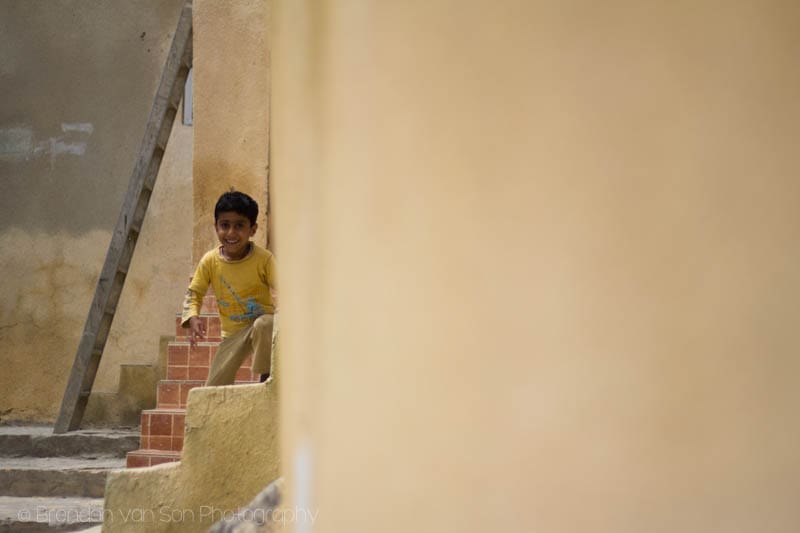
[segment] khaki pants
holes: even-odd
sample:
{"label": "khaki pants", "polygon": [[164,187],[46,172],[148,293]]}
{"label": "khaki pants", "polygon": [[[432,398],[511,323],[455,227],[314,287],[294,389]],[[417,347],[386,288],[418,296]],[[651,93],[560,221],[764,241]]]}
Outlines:
{"label": "khaki pants", "polygon": [[265,314],[257,318],[251,325],[229,337],[223,339],[213,360],[205,386],[229,385],[234,383],[236,373],[248,355],[253,354],[252,369],[253,374],[265,374],[270,372],[271,363],[272,336],[274,316],[270,314]]}

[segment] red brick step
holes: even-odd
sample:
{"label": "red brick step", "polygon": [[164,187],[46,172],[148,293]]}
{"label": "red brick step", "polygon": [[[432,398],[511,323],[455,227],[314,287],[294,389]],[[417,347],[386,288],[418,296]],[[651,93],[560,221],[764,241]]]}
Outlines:
{"label": "red brick step", "polygon": [[[189,391],[193,388],[197,387],[204,386],[205,380],[161,380],[158,385],[157,394],[157,407],[167,409],[185,409]],[[256,380],[237,380],[234,384],[242,384],[249,383]],[[248,363],[242,366],[248,366]]]}
{"label": "red brick step", "polygon": [[[211,362],[216,354],[219,342],[201,342],[192,348],[188,342],[170,342],[168,346],[167,363],[167,380],[198,381],[205,381],[208,377]],[[258,376],[254,376],[250,370],[251,358],[247,357],[236,375],[236,381],[242,381],[249,382],[258,380]]]}
{"label": "red brick step", "polygon": [[205,385],[203,380],[161,380],[158,385],[157,396],[157,404],[159,408],[172,409],[185,409],[189,390],[196,387]]}
{"label": "red brick step", "polygon": [[[182,448],[185,429],[185,409],[189,391],[193,388],[204,385],[211,364],[220,342],[202,342],[193,348],[186,342],[177,341],[168,343],[167,364],[167,379],[159,381],[157,395],[157,408],[143,411],[141,418],[141,449],[128,453],[127,467],[142,467],[168,462],[179,461]],[[236,383],[256,382],[259,378],[250,371],[251,358],[247,357],[236,376]]]}
{"label": "red brick step", "polygon": [[[193,348],[190,345],[186,330],[180,327],[180,314],[175,317],[176,339],[167,345],[167,379],[159,381],[157,393],[157,408],[143,411],[141,418],[141,449],[127,453],[127,464],[128,468],[151,466],[162,463],[179,461],[184,439],[186,405],[189,391],[193,388],[204,385],[213,358],[216,354],[221,339],[220,322],[217,313],[217,304],[212,294],[204,297],[203,312],[200,317],[206,328],[207,337]],[[251,358],[247,358],[236,375],[236,383],[258,382],[258,376],[250,372]]]}
{"label": "red brick step", "polygon": [[186,409],[173,409],[157,408],[143,411],[141,417],[141,449],[181,452],[184,435]]}
{"label": "red brick step", "polygon": [[176,462],[180,460],[180,452],[141,449],[127,453],[126,468],[148,467],[163,463]]}
{"label": "red brick step", "polygon": [[[217,342],[221,340],[221,329],[219,317],[215,314],[202,314],[198,316],[205,327],[206,335],[205,341],[212,342]],[[179,313],[175,318],[175,340],[178,341],[188,342],[189,338],[188,334],[189,330],[181,327],[181,316]]]}

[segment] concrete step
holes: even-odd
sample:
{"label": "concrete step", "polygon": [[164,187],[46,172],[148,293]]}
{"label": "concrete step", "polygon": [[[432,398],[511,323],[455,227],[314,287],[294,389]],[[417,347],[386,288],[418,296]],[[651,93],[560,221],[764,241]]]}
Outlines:
{"label": "concrete step", "polygon": [[20,497],[35,496],[86,497],[97,498],[103,496],[108,470],[125,468],[125,459],[113,457],[93,459],[85,458],[51,457],[40,458],[32,457],[10,458],[0,458],[0,496],[13,496]]}
{"label": "concrete step", "polygon": [[104,510],[102,498],[64,498],[42,497],[18,497],[0,496],[0,532],[45,532],[68,531],[85,531],[89,528],[97,527],[102,523]]}
{"label": "concrete step", "polygon": [[139,432],[134,430],[83,430],[56,435],[52,434],[52,426],[0,426],[0,457],[98,457],[102,456],[125,457],[126,453],[139,447]]}

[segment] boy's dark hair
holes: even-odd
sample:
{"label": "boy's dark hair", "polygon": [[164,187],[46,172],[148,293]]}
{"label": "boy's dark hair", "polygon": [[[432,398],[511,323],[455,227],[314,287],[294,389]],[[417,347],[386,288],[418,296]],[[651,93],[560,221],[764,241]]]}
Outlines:
{"label": "boy's dark hair", "polygon": [[238,191],[230,191],[221,195],[216,204],[214,212],[215,222],[216,223],[220,213],[227,212],[235,212],[248,218],[252,226],[256,224],[259,209],[257,202],[252,198],[246,194]]}

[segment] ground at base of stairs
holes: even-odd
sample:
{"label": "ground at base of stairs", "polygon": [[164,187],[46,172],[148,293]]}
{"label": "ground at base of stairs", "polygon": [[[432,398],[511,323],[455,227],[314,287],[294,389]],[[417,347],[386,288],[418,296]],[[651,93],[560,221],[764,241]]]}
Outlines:
{"label": "ground at base of stairs", "polygon": [[12,458],[2,457],[0,461],[0,495],[24,497],[30,496],[61,497],[67,496],[96,498],[103,496],[108,470],[125,468],[125,460],[121,458],[69,458],[65,457],[35,458]]}
{"label": "ground at base of stairs", "polygon": [[54,435],[52,426],[40,426],[0,425],[0,532],[45,532],[97,530],[104,518],[103,499],[106,478],[109,471],[124,468],[126,453],[139,447],[139,431],[131,429],[89,429]]}
{"label": "ground at base of stairs", "polygon": [[84,531],[88,528],[92,528],[101,524],[103,519],[103,498],[97,498],[21,497],[0,496],[0,532],[71,531]]}

